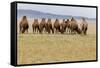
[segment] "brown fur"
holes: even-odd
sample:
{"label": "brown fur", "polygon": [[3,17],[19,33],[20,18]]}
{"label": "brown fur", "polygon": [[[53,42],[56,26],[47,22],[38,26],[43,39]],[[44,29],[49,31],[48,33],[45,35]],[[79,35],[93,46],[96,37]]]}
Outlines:
{"label": "brown fur", "polygon": [[56,19],[54,23],[54,28],[57,34],[58,31],[59,33],[60,31],[60,24],[58,19]]}
{"label": "brown fur", "polygon": [[39,29],[39,24],[38,19],[34,19],[34,21],[32,25],[33,31],[33,33],[36,32],[38,33]]}
{"label": "brown fur", "polygon": [[20,33],[25,33],[26,30],[28,34],[28,29],[29,27],[28,23],[27,18],[28,17],[24,16],[23,17],[20,23],[19,22]]}
{"label": "brown fur", "polygon": [[87,34],[88,24],[85,19],[86,18],[82,18],[82,23],[80,24],[81,28],[83,34],[86,35]]}
{"label": "brown fur", "polygon": [[51,30],[53,34],[54,32],[53,26],[51,20],[52,19],[48,19],[47,23],[46,24],[46,29],[48,33],[51,33]]}
{"label": "brown fur", "polygon": [[65,21],[65,19],[63,19],[63,21],[60,25],[60,32],[63,34],[66,30],[66,26],[67,28]]}
{"label": "brown fur", "polygon": [[46,30],[46,23],[45,18],[42,18],[42,19],[39,26],[40,32],[41,33],[43,33],[43,30]]}
{"label": "brown fur", "polygon": [[70,35],[71,31],[71,25],[72,23],[68,18],[66,22],[65,20],[66,30],[67,28],[67,33],[69,33]]}
{"label": "brown fur", "polygon": [[71,22],[71,31],[75,33],[81,34],[81,30],[79,29],[77,21],[72,17]]}
{"label": "brown fur", "polygon": [[72,17],[71,21],[68,20],[65,22],[68,29],[70,29],[69,32],[69,33],[74,34],[78,33],[79,35],[81,32],[81,30],[79,29],[77,21]]}

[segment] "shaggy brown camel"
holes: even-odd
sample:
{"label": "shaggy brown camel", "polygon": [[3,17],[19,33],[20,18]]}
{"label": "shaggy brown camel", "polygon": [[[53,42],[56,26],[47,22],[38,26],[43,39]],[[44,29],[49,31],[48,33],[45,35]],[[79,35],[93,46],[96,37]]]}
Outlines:
{"label": "shaggy brown camel", "polygon": [[63,19],[63,21],[60,25],[60,32],[63,34],[66,30],[67,24],[66,26],[65,19]]}
{"label": "shaggy brown camel", "polygon": [[38,33],[39,31],[39,24],[38,19],[34,19],[34,21],[32,25],[33,31],[34,34],[35,32]]}
{"label": "shaggy brown camel", "polygon": [[80,23],[82,33],[85,35],[87,34],[88,24],[85,18],[83,16],[82,20],[81,25]]}
{"label": "shaggy brown camel", "polygon": [[43,33],[43,30],[47,31],[46,30],[46,22],[45,18],[42,18],[42,19],[39,26],[40,32],[41,33]]}
{"label": "shaggy brown camel", "polygon": [[56,33],[59,32],[60,32],[60,24],[58,19],[56,19],[54,23],[54,28]]}
{"label": "shaggy brown camel", "polygon": [[48,33],[51,33],[51,30],[53,34],[54,32],[53,26],[51,20],[52,19],[48,19],[47,23],[46,24],[46,29]]}
{"label": "shaggy brown camel", "polygon": [[28,34],[28,30],[29,26],[28,24],[27,17],[25,16],[23,16],[21,22],[19,24],[20,33],[25,33],[26,30],[27,32]]}

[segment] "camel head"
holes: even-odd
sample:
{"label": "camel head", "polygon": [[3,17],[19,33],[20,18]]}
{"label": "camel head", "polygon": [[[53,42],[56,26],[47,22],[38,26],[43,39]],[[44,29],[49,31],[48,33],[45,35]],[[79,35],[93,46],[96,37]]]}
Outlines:
{"label": "camel head", "polygon": [[58,22],[60,20],[57,19],[54,21]]}
{"label": "camel head", "polygon": [[42,21],[45,21],[45,18],[42,18]]}
{"label": "camel head", "polygon": [[23,16],[23,20],[27,18],[26,16]]}
{"label": "camel head", "polygon": [[71,21],[75,21],[74,16],[73,18],[72,16]]}

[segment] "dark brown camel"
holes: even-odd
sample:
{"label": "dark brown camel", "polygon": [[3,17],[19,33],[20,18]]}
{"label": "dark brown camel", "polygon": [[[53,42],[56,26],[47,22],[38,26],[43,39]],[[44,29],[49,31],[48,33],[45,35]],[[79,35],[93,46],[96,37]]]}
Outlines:
{"label": "dark brown camel", "polygon": [[34,21],[32,25],[33,31],[33,33],[37,32],[38,34],[39,30],[39,24],[38,19],[34,19]]}
{"label": "dark brown camel", "polygon": [[29,27],[28,23],[27,18],[28,17],[24,16],[23,17],[20,23],[19,22],[20,33],[25,33],[26,30],[28,34],[28,29]]}
{"label": "dark brown camel", "polygon": [[63,21],[60,25],[60,32],[63,34],[66,30],[67,24],[66,26],[65,19],[63,19]]}
{"label": "dark brown camel", "polygon": [[88,24],[86,20],[84,19],[86,18],[82,18],[82,23],[80,24],[82,33],[85,35],[87,34]]}
{"label": "dark brown camel", "polygon": [[56,33],[59,32],[60,32],[60,24],[58,19],[56,19],[54,23],[54,28]]}
{"label": "dark brown camel", "polygon": [[41,33],[43,33],[43,30],[47,31],[46,30],[46,22],[45,18],[42,18],[42,19],[39,26],[40,32]]}
{"label": "dark brown camel", "polygon": [[48,19],[47,23],[46,24],[46,29],[48,33],[51,33],[51,30],[53,34],[54,32],[53,26],[51,20],[52,19]]}

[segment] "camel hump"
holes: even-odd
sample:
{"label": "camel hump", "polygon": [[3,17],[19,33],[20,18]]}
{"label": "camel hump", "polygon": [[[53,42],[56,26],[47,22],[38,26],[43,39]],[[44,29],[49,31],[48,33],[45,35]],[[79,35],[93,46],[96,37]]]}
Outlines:
{"label": "camel hump", "polygon": [[74,16],[73,18],[72,16],[71,21],[75,21]]}
{"label": "camel hump", "polygon": [[48,20],[49,21],[51,21],[50,17]]}
{"label": "camel hump", "polygon": [[42,21],[45,21],[45,18],[42,18]]}
{"label": "camel hump", "polygon": [[23,23],[24,21],[27,22],[27,18],[28,17],[24,16],[22,18]]}
{"label": "camel hump", "polygon": [[51,19],[50,18],[46,21],[49,23],[51,23]]}
{"label": "camel hump", "polygon": [[86,20],[85,17],[82,17],[82,20],[85,21]]}
{"label": "camel hump", "polygon": [[21,22],[20,21],[21,24],[28,23],[27,18],[26,16],[23,16]]}
{"label": "camel hump", "polygon": [[57,19],[56,18],[55,23],[59,23],[59,20]]}
{"label": "camel hump", "polygon": [[34,22],[38,22],[38,19],[34,19]]}
{"label": "camel hump", "polygon": [[57,18],[55,21],[59,21]]}

